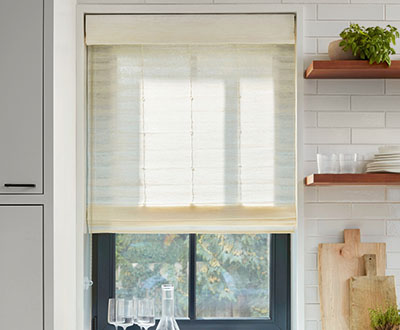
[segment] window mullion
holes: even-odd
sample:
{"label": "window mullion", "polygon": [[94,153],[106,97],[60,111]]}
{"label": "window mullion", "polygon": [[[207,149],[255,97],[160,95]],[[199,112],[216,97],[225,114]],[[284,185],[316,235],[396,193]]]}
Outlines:
{"label": "window mullion", "polygon": [[189,240],[189,280],[188,301],[189,305],[188,314],[190,320],[196,320],[196,244],[197,234],[190,234]]}

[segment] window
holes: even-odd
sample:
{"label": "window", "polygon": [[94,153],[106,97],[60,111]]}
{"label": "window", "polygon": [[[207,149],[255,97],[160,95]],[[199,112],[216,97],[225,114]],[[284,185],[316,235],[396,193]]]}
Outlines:
{"label": "window", "polygon": [[296,227],[296,112],[295,17],[289,14],[207,15],[86,15],[88,139],[87,221],[93,238],[93,313],[96,330],[107,328],[107,298],[114,296],[128,297],[148,294],[160,299],[159,288],[165,282],[175,283],[177,316],[182,330],[253,330],[290,329],[290,235]]}
{"label": "window", "polygon": [[[181,330],[192,329],[201,330],[205,329],[226,330],[290,329],[290,277],[289,236],[282,234],[271,235],[267,234],[147,234],[95,234],[94,239],[94,295],[93,316],[98,329],[107,328],[107,302],[109,297],[126,297],[150,295],[160,299],[159,289],[163,283],[173,283],[176,289],[176,314]],[[159,309],[161,300],[156,305]]]}

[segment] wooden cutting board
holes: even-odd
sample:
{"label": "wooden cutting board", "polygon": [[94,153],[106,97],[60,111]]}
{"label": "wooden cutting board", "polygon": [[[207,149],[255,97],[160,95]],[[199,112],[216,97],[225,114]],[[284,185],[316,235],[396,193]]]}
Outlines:
{"label": "wooden cutting board", "polygon": [[318,257],[319,279],[319,289],[320,297],[322,326],[323,330],[350,330],[350,278],[354,276],[360,276],[365,275],[365,269],[362,257],[365,254],[375,254],[377,257],[377,274],[381,276],[385,275],[386,259],[386,247],[385,243],[360,243],[360,229],[344,230],[344,243],[332,244],[320,244]]}
{"label": "wooden cutting board", "polygon": [[352,277],[350,281],[350,330],[362,330],[373,329],[370,325],[369,309],[375,309],[378,307],[385,309],[389,306],[396,306],[396,302],[395,281],[394,276],[377,276],[376,261],[376,255],[365,255],[363,256],[366,272],[366,276],[362,276]]}

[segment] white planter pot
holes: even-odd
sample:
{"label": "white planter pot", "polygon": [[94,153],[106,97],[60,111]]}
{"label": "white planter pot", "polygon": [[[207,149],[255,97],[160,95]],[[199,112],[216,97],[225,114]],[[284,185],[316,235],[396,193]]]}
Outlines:
{"label": "white planter pot", "polygon": [[342,40],[341,38],[340,40],[336,40],[331,42],[328,47],[328,54],[330,59],[333,60],[356,60],[360,58],[358,56],[354,56],[351,50],[343,51],[342,47],[340,46],[339,45]]}

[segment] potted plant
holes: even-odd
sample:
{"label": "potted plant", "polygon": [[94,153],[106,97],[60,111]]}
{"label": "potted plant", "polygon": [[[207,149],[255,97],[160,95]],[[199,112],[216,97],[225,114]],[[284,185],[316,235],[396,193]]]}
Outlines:
{"label": "potted plant", "polygon": [[369,312],[371,323],[372,329],[377,330],[400,330],[400,317],[399,312],[396,306],[389,306],[385,311],[380,308],[374,309],[370,309]]}
{"label": "potted plant", "polygon": [[356,59],[369,60],[369,64],[378,63],[386,63],[389,67],[391,63],[390,55],[395,54],[395,50],[391,46],[396,44],[396,39],[400,36],[397,28],[390,25],[388,25],[384,28],[378,26],[366,28],[357,24],[351,24],[348,28],[344,29],[340,34],[341,39],[332,42],[329,46],[328,52],[331,59],[336,60]]}

